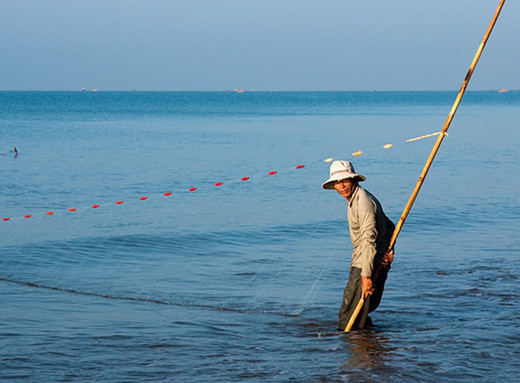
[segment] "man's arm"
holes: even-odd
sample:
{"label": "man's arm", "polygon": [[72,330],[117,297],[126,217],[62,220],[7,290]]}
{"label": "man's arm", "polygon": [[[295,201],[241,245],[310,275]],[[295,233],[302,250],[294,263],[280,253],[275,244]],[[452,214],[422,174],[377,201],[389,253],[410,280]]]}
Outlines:
{"label": "man's arm", "polygon": [[375,271],[374,268],[374,260],[377,253],[377,247],[376,240],[378,235],[376,218],[377,210],[376,204],[370,199],[361,199],[358,208],[358,215],[360,230],[360,244],[362,259],[361,275],[362,281],[362,291],[365,296],[371,294],[374,290],[374,284],[372,280],[372,276]]}
{"label": "man's arm", "polygon": [[358,216],[359,232],[358,245],[361,256],[360,258],[361,272],[361,276],[370,278],[375,271],[374,262],[377,252],[377,244],[376,242],[378,234],[376,217],[377,211],[377,206],[370,198],[364,198],[359,201],[357,214]]}

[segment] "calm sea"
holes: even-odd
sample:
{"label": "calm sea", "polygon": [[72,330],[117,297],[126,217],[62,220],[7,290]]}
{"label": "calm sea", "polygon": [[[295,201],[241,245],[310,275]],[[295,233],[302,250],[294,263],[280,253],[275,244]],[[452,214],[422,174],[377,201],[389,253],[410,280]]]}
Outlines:
{"label": "calm sea", "polygon": [[453,92],[244,92],[187,93],[183,92],[0,92],[0,220],[0,250],[0,380],[17,382],[98,381],[156,381],[437,382],[516,381],[520,379],[520,171],[519,150],[520,92],[467,92],[396,245],[396,257],[381,306],[372,316],[375,326],[372,330],[335,334],[337,313],[348,274],[350,251],[345,202],[335,193],[319,189],[328,174],[327,158],[353,160],[356,170],[367,177],[364,186],[379,198],[390,218],[397,222],[436,138],[405,143],[408,139],[440,131],[457,93]]}

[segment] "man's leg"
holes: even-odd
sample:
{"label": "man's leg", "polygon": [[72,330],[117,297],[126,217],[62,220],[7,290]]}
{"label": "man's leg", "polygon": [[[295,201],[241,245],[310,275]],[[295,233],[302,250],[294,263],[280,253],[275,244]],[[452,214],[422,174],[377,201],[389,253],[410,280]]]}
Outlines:
{"label": "man's leg", "polygon": [[[361,269],[353,266],[350,271],[348,283],[344,290],[343,297],[343,301],[338,314],[339,317],[338,330],[344,331],[353,312],[354,311],[361,296]],[[368,311],[363,310],[354,323],[353,330],[359,327],[364,328]]]}
{"label": "man's leg", "polygon": [[369,312],[375,311],[378,307],[381,301],[384,289],[384,288],[388,273],[388,269],[384,268],[379,275],[375,283],[375,289],[373,293],[370,297],[370,301],[368,302]]}

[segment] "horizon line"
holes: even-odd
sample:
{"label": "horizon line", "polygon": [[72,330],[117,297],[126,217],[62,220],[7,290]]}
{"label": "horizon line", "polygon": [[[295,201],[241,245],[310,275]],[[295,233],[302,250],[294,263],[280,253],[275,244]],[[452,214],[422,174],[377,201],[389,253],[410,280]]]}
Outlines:
{"label": "horizon line", "polygon": [[[375,89],[365,90],[341,90],[337,89],[321,90],[265,90],[231,89],[219,90],[147,90],[133,89],[129,90],[117,89],[103,89],[93,88],[91,89],[0,89],[0,92],[73,92],[86,93],[109,92],[148,92],[152,93],[157,92],[181,92],[214,93],[218,92],[231,93],[284,93],[324,92],[322,93],[345,92],[374,93],[393,92],[457,92],[457,89],[433,90],[415,90],[411,89],[407,90],[379,90]],[[467,90],[467,92],[500,92],[502,93],[519,91],[520,89],[511,89],[503,88],[501,89],[481,89]]]}

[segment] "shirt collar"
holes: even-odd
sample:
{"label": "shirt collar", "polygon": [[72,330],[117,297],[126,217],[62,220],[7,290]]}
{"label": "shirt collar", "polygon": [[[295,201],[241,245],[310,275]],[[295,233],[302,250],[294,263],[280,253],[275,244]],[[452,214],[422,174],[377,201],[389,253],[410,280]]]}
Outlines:
{"label": "shirt collar", "polygon": [[356,197],[361,186],[358,184],[351,197],[349,201],[348,200],[348,205],[349,209],[351,207],[353,202]]}

